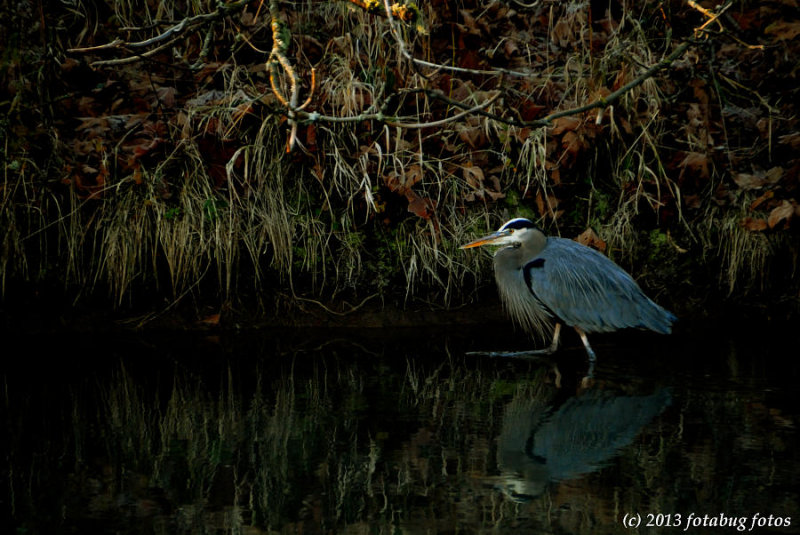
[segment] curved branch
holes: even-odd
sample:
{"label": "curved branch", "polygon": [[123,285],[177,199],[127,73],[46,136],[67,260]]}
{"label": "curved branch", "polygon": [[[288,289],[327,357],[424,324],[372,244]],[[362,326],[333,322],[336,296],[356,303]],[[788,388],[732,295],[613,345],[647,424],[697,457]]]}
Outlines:
{"label": "curved branch", "polygon": [[651,67],[635,79],[610,94],[606,97],[602,97],[588,104],[579,107],[552,113],[541,119],[522,122],[522,126],[547,126],[554,120],[561,117],[574,115],[598,108],[607,108],[625,94],[634,88],[640,85],[653,76],[659,71],[669,66],[684,54],[688,48],[697,43],[693,40],[687,40],[679,46],[668,56]]}
{"label": "curved branch", "polygon": [[251,0],[238,0],[227,4],[219,2],[215,11],[184,18],[161,33],[153,37],[141,41],[129,42],[118,38],[107,44],[90,47],[67,49],[68,53],[90,53],[105,50],[121,49],[125,50],[151,47],[156,44],[163,43],[155,49],[126,58],[113,60],[103,60],[90,63],[93,66],[115,65],[134,62],[150,56],[175,42],[178,38],[187,33],[197,32],[204,23],[217,20],[246,5]]}
{"label": "curved branch", "polygon": [[402,128],[415,129],[433,127],[437,127],[442,125],[459,119],[465,116],[473,114],[487,107],[496,101],[500,96],[499,92],[486,101],[480,104],[455,115],[436,121],[421,123],[406,123],[389,121],[385,121],[388,125]]}

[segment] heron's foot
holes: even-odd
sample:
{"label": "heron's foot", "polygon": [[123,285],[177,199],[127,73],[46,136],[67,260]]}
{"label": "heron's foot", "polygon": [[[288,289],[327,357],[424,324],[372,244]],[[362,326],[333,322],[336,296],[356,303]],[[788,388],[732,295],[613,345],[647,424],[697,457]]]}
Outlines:
{"label": "heron's foot", "polygon": [[593,352],[590,356],[589,365],[586,374],[582,379],[580,384],[581,386],[581,390],[586,390],[594,387],[595,381],[594,374],[596,359],[593,359]]}
{"label": "heron's foot", "polygon": [[473,356],[495,357],[506,358],[531,359],[535,359],[539,357],[550,355],[556,352],[554,348],[549,347],[544,349],[510,352],[480,351],[475,351],[467,352],[466,355]]}
{"label": "heron's foot", "polygon": [[587,334],[579,327],[573,327],[579,335],[584,346],[588,357],[589,362],[591,366],[591,370],[593,371],[595,363],[597,359],[595,354],[589,342]]}

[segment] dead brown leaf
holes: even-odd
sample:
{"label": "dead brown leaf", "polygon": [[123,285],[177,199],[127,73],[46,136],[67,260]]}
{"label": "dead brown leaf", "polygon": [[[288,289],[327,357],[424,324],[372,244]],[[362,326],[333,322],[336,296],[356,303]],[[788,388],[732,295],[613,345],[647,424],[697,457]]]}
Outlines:
{"label": "dead brown leaf", "polygon": [[481,168],[470,164],[471,165],[465,165],[462,169],[463,176],[468,185],[473,188],[478,189],[483,188],[483,182],[485,177],[483,172]]}
{"label": "dead brown leaf", "polygon": [[700,208],[702,204],[700,196],[696,194],[683,195],[683,203],[685,207],[692,209],[696,209]]}
{"label": "dead brown leaf", "polygon": [[733,176],[734,181],[741,189],[746,190],[758,189],[767,185],[773,184],[779,181],[783,175],[784,171],[782,167],[776,166],[766,171],[757,171],[753,174],[745,173],[738,173]]}
{"label": "dead brown leaf", "polygon": [[422,178],[422,169],[420,165],[411,165],[405,173],[405,178],[404,183],[405,187],[409,188],[420,181]]}
{"label": "dead brown leaf", "polygon": [[[518,107],[521,118],[527,121],[533,120],[540,116],[547,107],[536,103],[530,100],[526,99]],[[522,141],[524,141],[530,131],[528,128],[520,129],[520,136]],[[524,137],[522,136],[524,131]]]}
{"label": "dead brown leaf", "polygon": [[472,148],[481,148],[486,145],[487,141],[484,131],[479,125],[471,125],[457,124],[456,129],[460,139]]}
{"label": "dead brown leaf", "polygon": [[203,318],[199,319],[197,323],[207,326],[218,326],[220,322],[220,314],[218,313],[216,314],[212,314]]}
{"label": "dead brown leaf", "polygon": [[800,21],[786,22],[788,21],[779,21],[771,24],[765,28],[764,33],[767,35],[773,35],[777,40],[784,41],[790,41],[795,39],[800,33]]}
{"label": "dead brown leaf", "polygon": [[462,17],[463,23],[457,25],[460,31],[469,34],[480,36],[481,34],[477,20],[473,16],[470,10],[463,9],[459,11],[459,12]]}
{"label": "dead brown leaf", "polygon": [[763,178],[756,175],[744,173],[737,173],[733,178],[735,183],[742,189],[747,190],[757,189],[762,188],[765,182]]}
{"label": "dead brown leaf", "polygon": [[[629,69],[627,69],[625,65],[618,72],[612,85],[612,90],[616,91],[622,87],[630,81],[630,76]],[[606,96],[605,94],[601,96]]]}
{"label": "dead brown leaf", "polygon": [[574,157],[583,149],[587,147],[587,145],[583,137],[578,134],[574,131],[567,131],[562,138],[562,146],[568,154]]}
{"label": "dead brown leaf", "polygon": [[588,228],[576,238],[575,237],[575,241],[582,244],[593,248],[603,252],[605,251],[607,246],[606,242],[597,235],[593,229]]}
{"label": "dead brown leaf", "polygon": [[408,211],[426,220],[430,219],[433,216],[436,202],[428,198],[419,196],[415,191],[409,189],[406,193],[406,198],[409,200]]}
{"label": "dead brown leaf", "polygon": [[795,208],[789,201],[785,200],[780,205],[772,210],[769,215],[767,221],[769,228],[774,228],[781,222],[790,220],[794,214]]}
{"label": "dead brown leaf", "polygon": [[551,194],[544,196],[541,191],[538,191],[535,199],[538,211],[542,217],[549,217],[555,220],[565,211],[563,210],[557,210],[559,202],[558,198]]}
{"label": "dead brown leaf", "polygon": [[[472,191],[465,195],[464,199],[468,202],[473,202],[477,199],[484,201],[487,196],[494,201],[505,197],[505,193],[502,193],[499,178],[495,175],[491,175],[487,181],[484,172],[481,167],[472,164],[472,161],[461,167],[464,179]],[[487,187],[487,182],[491,182],[491,187]]]}
{"label": "dead brown leaf", "polygon": [[422,177],[422,168],[418,165],[412,165],[400,176],[394,171],[387,173],[384,177],[384,182],[391,191],[402,195],[406,195],[413,185],[420,181]]}
{"label": "dead brown leaf", "polygon": [[794,150],[800,149],[800,132],[794,132],[779,137],[778,139],[779,143],[789,145]]}
{"label": "dead brown leaf", "polygon": [[749,207],[749,210],[752,211],[756,210],[758,207],[766,201],[771,199],[775,196],[773,191],[767,191],[752,202]]}
{"label": "dead brown leaf", "polygon": [[509,39],[504,42],[504,53],[507,58],[512,58],[510,57],[518,56],[520,53],[519,47],[514,40]]}
{"label": "dead brown leaf", "polygon": [[559,47],[565,47],[571,44],[573,39],[573,31],[570,25],[563,18],[558,20],[558,21],[553,28],[552,33],[552,39]]}
{"label": "dead brown leaf", "polygon": [[768,227],[767,221],[761,218],[756,218],[746,217],[741,220],[741,226],[747,230],[755,232],[765,231]]}
{"label": "dead brown leaf", "polygon": [[75,132],[81,132],[85,135],[82,137],[89,137],[102,136],[108,132],[109,127],[109,123],[106,117],[81,117],[78,119],[82,122],[75,128]]}
{"label": "dead brown leaf", "polygon": [[741,29],[746,31],[752,28],[757,28],[761,24],[757,9],[751,9],[751,10],[739,12],[734,11],[730,13],[733,19],[734,18]]}
{"label": "dead brown leaf", "polygon": [[553,126],[551,132],[552,135],[559,135],[567,131],[573,131],[579,127],[581,123],[581,119],[574,117],[561,117],[553,120]]}
{"label": "dead brown leaf", "polygon": [[157,98],[162,105],[168,108],[172,108],[175,106],[177,91],[176,87],[159,87],[156,91]]}

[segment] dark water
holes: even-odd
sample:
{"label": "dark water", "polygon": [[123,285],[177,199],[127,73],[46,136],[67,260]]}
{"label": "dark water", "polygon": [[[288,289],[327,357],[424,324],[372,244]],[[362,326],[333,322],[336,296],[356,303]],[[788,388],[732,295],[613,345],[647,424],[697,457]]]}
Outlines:
{"label": "dark water", "polygon": [[201,335],[8,336],[2,368],[2,462],[0,500],[0,533],[555,533],[800,533],[799,372],[795,331],[768,325],[747,325],[668,337],[627,332],[593,339],[599,359],[592,380],[584,380],[588,365],[576,339],[566,338],[566,348],[553,360],[521,361],[464,355],[474,349],[518,349],[525,339],[478,338],[473,331],[275,332],[205,337]]}

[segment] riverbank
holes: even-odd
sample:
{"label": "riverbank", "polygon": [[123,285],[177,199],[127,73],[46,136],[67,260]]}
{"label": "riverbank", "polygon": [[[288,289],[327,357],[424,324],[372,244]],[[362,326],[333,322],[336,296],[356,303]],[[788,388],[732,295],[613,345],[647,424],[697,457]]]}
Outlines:
{"label": "riverbank", "polygon": [[726,4],[713,13],[694,4],[647,3],[639,9],[613,2],[508,5],[469,0],[458,6],[433,1],[412,18],[396,14],[405,34],[382,16],[340,1],[315,8],[276,5],[268,18],[258,3],[192,4],[157,2],[153,12],[102,0],[91,13],[59,5],[43,10],[26,1],[0,19],[0,34],[9,38],[0,73],[0,176],[0,300],[11,325],[20,317],[83,328],[108,321],[136,327],[162,323],[180,328],[244,328],[266,324],[333,324],[406,323],[496,301],[488,255],[458,248],[515,216],[529,217],[548,234],[574,239],[600,250],[634,276],[648,295],[683,316],[752,308],[769,316],[796,309],[800,300],[799,107],[797,11],[781,1]]}

